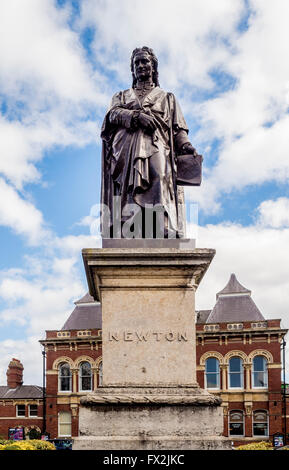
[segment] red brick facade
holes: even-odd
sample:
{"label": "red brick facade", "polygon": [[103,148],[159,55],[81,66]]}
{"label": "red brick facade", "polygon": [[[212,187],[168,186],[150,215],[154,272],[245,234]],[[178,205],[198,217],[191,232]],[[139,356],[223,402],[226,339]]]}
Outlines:
{"label": "red brick facade", "polygon": [[[265,320],[251,299],[251,292],[239,284],[233,274],[228,284],[217,296],[217,302],[213,310],[197,312],[196,337],[196,355],[197,379],[200,386],[221,397],[224,414],[224,435],[231,437],[235,445],[252,441],[272,439],[273,433],[284,432],[284,404],[281,386],[281,346],[287,330],[281,328],[279,319]],[[49,433],[51,439],[77,436],[80,397],[100,386],[102,365],[101,309],[88,294],[76,303],[76,307],[61,330],[47,331],[45,340],[40,341],[46,351],[46,412],[43,420],[42,397],[33,400],[22,395],[22,399],[15,397],[0,398],[0,434],[7,438],[8,428],[18,425],[27,426],[36,426]],[[9,384],[16,385],[18,390],[24,390],[22,383],[22,365],[14,359],[10,364],[7,376]],[[236,386],[233,382],[234,370],[230,368],[236,357],[241,369],[237,373],[240,385]],[[38,404],[38,418],[28,418],[28,407],[30,403]],[[214,387],[207,365],[212,357],[217,370],[213,375],[217,381]],[[16,404],[25,404],[25,418],[16,417]],[[256,365],[260,359],[265,369],[259,370]],[[289,398],[286,412],[289,416]],[[248,305],[248,312],[244,311],[244,306]],[[289,419],[286,426],[289,433]],[[236,306],[233,300],[236,296]],[[227,321],[218,321],[223,318]]]}
{"label": "red brick facade", "polygon": [[[46,340],[40,342],[45,346],[46,356],[46,430],[49,434],[51,439],[55,438],[68,437],[63,434],[60,429],[60,414],[67,411],[71,417],[71,436],[78,436],[78,414],[80,397],[89,392],[80,390],[80,367],[82,363],[89,363],[91,368],[91,386],[92,390],[98,386],[100,381],[101,359],[101,330],[97,329],[84,330],[86,331],[77,330],[63,331],[47,331]],[[65,363],[69,365],[71,376],[70,391],[61,391],[59,379],[59,367]]]}
{"label": "red brick facade", "polygon": [[[201,387],[205,388],[206,360],[211,357],[217,358],[219,362],[219,385],[216,390],[208,388],[209,391],[221,397],[223,401],[224,419],[224,434],[230,437],[229,424],[231,410],[242,412],[244,421],[243,430],[243,436],[238,437],[231,434],[232,440],[236,445],[250,441],[272,439],[273,434],[284,430],[282,411],[283,403],[283,398],[281,390],[281,372],[282,368],[280,351],[282,339],[287,331],[280,328],[280,320],[269,320],[262,323],[263,328],[258,329],[253,322],[242,322],[242,331],[229,331],[227,323],[212,325],[210,331],[207,324],[197,324],[196,332],[197,338],[197,379]],[[268,386],[257,388],[253,386],[252,379],[253,359],[256,355],[266,358],[267,367]],[[243,381],[241,388],[229,388],[229,361],[231,357],[241,357],[243,365],[242,377]],[[268,418],[268,436],[254,436],[253,427],[254,412],[258,410],[266,411]]]}
{"label": "red brick facade", "polygon": [[43,404],[42,397],[43,393],[41,388],[36,386],[27,386],[23,385],[23,366],[18,359],[13,358],[8,367],[7,374],[7,386],[0,386],[0,438],[8,439],[8,432],[10,428],[23,427],[27,438],[32,429],[39,433],[42,431],[43,421]]}

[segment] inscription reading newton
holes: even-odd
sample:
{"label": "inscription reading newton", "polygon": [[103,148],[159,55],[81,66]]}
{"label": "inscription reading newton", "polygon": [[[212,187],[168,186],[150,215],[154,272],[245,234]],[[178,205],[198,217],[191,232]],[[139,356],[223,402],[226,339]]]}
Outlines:
{"label": "inscription reading newton", "polygon": [[165,332],[150,332],[124,331],[122,332],[109,332],[108,337],[109,341],[114,341],[118,342],[119,341],[131,342],[138,341],[136,342],[158,341],[156,342],[163,341],[170,341],[168,342],[177,341],[181,342],[183,341],[188,342],[188,334],[185,332],[171,332],[173,331]]}

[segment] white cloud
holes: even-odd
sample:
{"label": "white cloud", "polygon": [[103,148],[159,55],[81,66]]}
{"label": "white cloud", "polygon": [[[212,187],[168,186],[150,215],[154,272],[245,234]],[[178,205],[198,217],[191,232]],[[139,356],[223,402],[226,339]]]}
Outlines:
{"label": "white cloud", "polygon": [[97,99],[97,92],[93,85],[93,72],[83,53],[77,34],[70,29],[67,24],[69,12],[63,9],[56,9],[55,2],[48,0],[25,0],[3,0],[0,5],[0,42],[2,46],[0,50],[1,74],[1,87],[8,95],[17,93],[21,90],[39,99],[42,93],[46,93],[44,99],[49,99],[48,93],[52,92],[55,96],[72,101],[86,100],[93,101]]}
{"label": "white cloud", "polygon": [[20,235],[24,235],[30,244],[38,245],[46,238],[51,237],[49,232],[46,228],[45,230],[43,217],[41,212],[35,208],[33,204],[26,200],[20,197],[18,193],[1,178],[0,179],[0,224],[12,228],[15,233]]}
{"label": "white cloud", "polygon": [[72,31],[68,24],[70,17],[69,8],[61,9],[56,8],[56,3],[49,0],[28,0],[24,2],[20,0],[3,0],[0,4],[0,59],[1,65],[0,88],[2,111],[0,115],[0,175],[5,176],[0,181],[0,224],[11,228],[15,233],[24,235],[30,244],[39,244],[53,236],[47,228],[41,212],[34,206],[28,195],[23,195],[23,188],[29,183],[40,183],[42,178],[37,166],[47,151],[52,150],[55,146],[64,147],[71,145],[79,147],[96,141],[99,133],[99,125],[95,120],[95,112],[107,102],[105,94],[105,82],[99,73],[93,70],[85,56],[78,34]]}
{"label": "white cloud", "polygon": [[[40,347],[38,341],[45,337],[45,330],[61,329],[74,307],[73,302],[84,295],[88,290],[85,278],[83,263],[81,257],[81,249],[99,246],[97,238],[87,235],[57,237],[53,232],[49,232],[47,237],[37,238],[39,249],[34,251],[33,255],[25,256],[23,267],[0,271],[0,297],[5,306],[0,313],[0,322],[3,327],[23,328],[23,340],[19,341],[8,339],[0,343],[0,383],[3,383],[7,365],[12,357],[16,357],[22,360],[26,371],[26,378],[31,383],[40,383],[41,373],[41,363],[36,365],[31,359],[31,350],[36,357],[40,357]],[[30,237],[32,232],[29,228],[28,232]]]}
{"label": "white cloud", "polygon": [[220,154],[217,162],[215,157],[211,169],[207,171],[203,186],[199,192],[192,190],[189,197],[199,200],[203,208],[209,213],[216,212],[221,205],[221,195],[235,189],[239,190],[248,185],[260,184],[272,180],[283,182],[288,181],[289,175],[288,150],[288,128],[289,124],[288,107],[288,88],[289,66],[288,61],[284,60],[289,39],[289,31],[287,25],[289,8],[287,0],[279,0],[273,9],[270,1],[250,0],[252,12],[249,22],[249,28],[234,41],[234,53],[223,66],[237,81],[235,88],[201,104],[199,110],[201,117],[201,130],[197,139],[209,142],[214,137],[221,140]]}
{"label": "white cloud", "polygon": [[228,57],[228,47],[224,40],[230,41],[236,34],[236,26],[239,21],[244,10],[244,4],[242,0],[226,0],[194,2],[190,0],[180,0],[176,2],[172,0],[149,0],[145,2],[141,0],[129,1],[116,2],[112,0],[84,0],[81,4],[81,19],[79,23],[80,29],[87,26],[96,27],[97,33],[93,46],[96,59],[107,69],[116,72],[118,77],[126,83],[131,81],[130,64],[130,56],[133,49],[145,45],[154,49],[160,59],[160,82],[171,87],[178,87],[185,83],[206,88],[212,87],[213,83],[209,75],[210,69],[224,63]]}
{"label": "white cloud", "polygon": [[[280,229],[261,226],[262,212],[260,212],[260,217],[255,225],[244,227],[240,225],[228,223],[221,223],[217,225],[208,225],[204,227],[199,227],[199,237],[196,245],[201,248],[216,248],[216,254],[196,293],[196,309],[212,309],[216,301],[216,294],[228,283],[231,273],[235,273],[240,283],[252,291],[252,298],[263,315],[267,319],[281,319],[281,328],[289,328],[289,280],[288,276],[289,254],[287,248],[289,244],[289,228]],[[288,357],[289,353],[289,346],[286,347]],[[289,362],[287,358],[287,367],[289,367]]]}
{"label": "white cloud", "polygon": [[7,379],[6,372],[9,363],[13,357],[18,358],[22,363],[24,367],[23,376],[25,385],[37,385],[42,386],[42,359],[41,350],[42,348],[39,342],[39,338],[36,336],[32,336],[25,340],[7,340],[0,342],[0,355],[1,359],[0,376],[0,381],[1,385],[7,385]]}
{"label": "white cloud", "polygon": [[56,8],[56,3],[50,0],[26,0],[3,0],[0,4],[0,60],[1,66],[0,87],[1,101],[4,105],[0,114],[0,171],[10,183],[20,189],[27,183],[39,183],[42,177],[36,166],[44,156],[45,151],[50,150],[55,146],[82,146],[96,141],[99,127],[95,117],[96,113],[108,103],[106,80],[92,67],[87,59],[78,34],[70,28],[68,22],[70,18],[68,8],[62,9]]}
{"label": "white cloud", "polygon": [[271,227],[276,228],[289,227],[289,198],[281,197],[276,200],[271,200],[263,201],[258,208],[259,214],[259,221],[262,225]]}
{"label": "white cloud", "polygon": [[[0,179],[0,224],[10,227],[18,234],[25,236],[29,243],[37,245],[42,251],[27,259],[24,268],[2,272],[0,278],[0,295],[7,305],[0,315],[2,325],[20,325],[27,336],[25,341],[8,340],[0,342],[0,382],[5,384],[5,372],[10,359],[15,356],[23,361],[28,383],[38,383],[41,375],[41,358],[38,340],[46,329],[60,328],[72,310],[74,300],[84,294],[87,288],[83,280],[80,248],[97,246],[100,241],[86,235],[58,237],[47,228],[42,213],[20,192],[28,182],[40,183],[41,177],[36,165],[54,145],[84,145],[96,139],[95,110],[102,115],[116,78],[129,86],[131,78],[129,63],[132,48],[146,44],[154,49],[160,60],[160,81],[164,88],[176,90],[186,113],[200,122],[201,130],[194,138],[194,145],[211,145],[214,138],[221,139],[220,155],[210,156],[214,167],[205,169],[204,184],[191,193],[209,211],[216,211],[220,203],[220,194],[252,184],[260,184],[268,180],[287,181],[289,175],[288,156],[288,76],[287,45],[289,41],[287,0],[278,0],[273,4],[267,0],[249,0],[252,11],[247,32],[237,31],[237,25],[245,11],[243,0],[226,0],[194,2],[187,0],[134,1],[126,0],[82,0],[81,5],[81,18],[74,32],[68,25],[69,8],[57,9],[54,2],[47,0],[2,0],[0,4],[0,34],[1,92],[5,95],[6,113],[0,120],[0,171],[6,179]],[[215,301],[215,293],[224,287],[231,272],[235,272],[240,282],[252,290],[253,298],[266,318],[282,317],[284,326],[288,326],[287,318],[289,283],[287,274],[289,233],[288,224],[288,200],[281,198],[275,201],[265,201],[259,206],[257,223],[249,227],[223,223],[199,228],[199,246],[216,248],[217,253],[197,292],[197,308],[211,308]],[[213,70],[230,73],[236,80],[236,86],[199,106],[195,104],[197,88],[214,91]],[[97,31],[92,47],[97,68],[106,70],[106,77],[91,67],[79,40],[85,26],[94,26]],[[90,216],[82,219],[82,224],[90,224],[94,219]],[[111,71],[114,79],[109,82]]]}
{"label": "white cloud", "polygon": [[207,273],[204,277],[197,292],[197,309],[210,309],[215,305],[215,294],[227,284],[231,273],[235,273],[240,282],[252,291],[252,296],[265,318],[282,318],[283,326],[289,328],[289,322],[287,314],[289,307],[289,280],[288,276],[289,252],[286,248],[289,243],[289,228],[277,229],[263,227],[259,224],[246,227],[240,225],[223,223],[216,225],[208,225],[204,227],[199,227],[198,247],[216,249],[216,254]]}

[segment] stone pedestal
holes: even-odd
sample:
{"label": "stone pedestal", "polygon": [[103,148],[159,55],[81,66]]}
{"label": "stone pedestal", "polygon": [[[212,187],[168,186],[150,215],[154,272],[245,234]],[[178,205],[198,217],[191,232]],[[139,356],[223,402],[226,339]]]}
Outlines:
{"label": "stone pedestal", "polygon": [[102,303],[103,367],[103,386],[81,399],[79,421],[80,437],[74,441],[74,449],[202,449],[229,448],[230,443],[222,437],[223,417],[219,399],[199,388],[196,379],[195,308],[195,292],[216,251],[207,249],[153,248],[103,248],[82,250],[90,294]]}

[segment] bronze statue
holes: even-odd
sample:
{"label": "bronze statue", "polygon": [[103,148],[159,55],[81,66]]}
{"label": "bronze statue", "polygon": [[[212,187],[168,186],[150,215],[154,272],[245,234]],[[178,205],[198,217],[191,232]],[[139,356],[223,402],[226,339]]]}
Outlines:
{"label": "bronze statue", "polygon": [[[158,61],[152,50],[147,47],[134,49],[131,57],[132,87],[114,95],[102,126],[101,137],[103,141],[101,202],[108,210],[106,217],[102,217],[102,237],[124,237],[129,235],[122,230],[128,221],[138,237],[159,237],[154,226],[153,232],[149,231],[146,215],[159,212],[155,208],[163,210],[163,237],[181,238],[185,237],[185,223],[183,187],[177,185],[199,185],[201,181],[201,165],[202,159],[190,142],[188,136],[188,129],[180,107],[174,95],[166,92],[160,88],[158,78]],[[122,233],[116,235],[113,229],[117,216],[121,222]],[[141,230],[135,230],[138,223]],[[109,225],[109,236],[107,229]]]}

